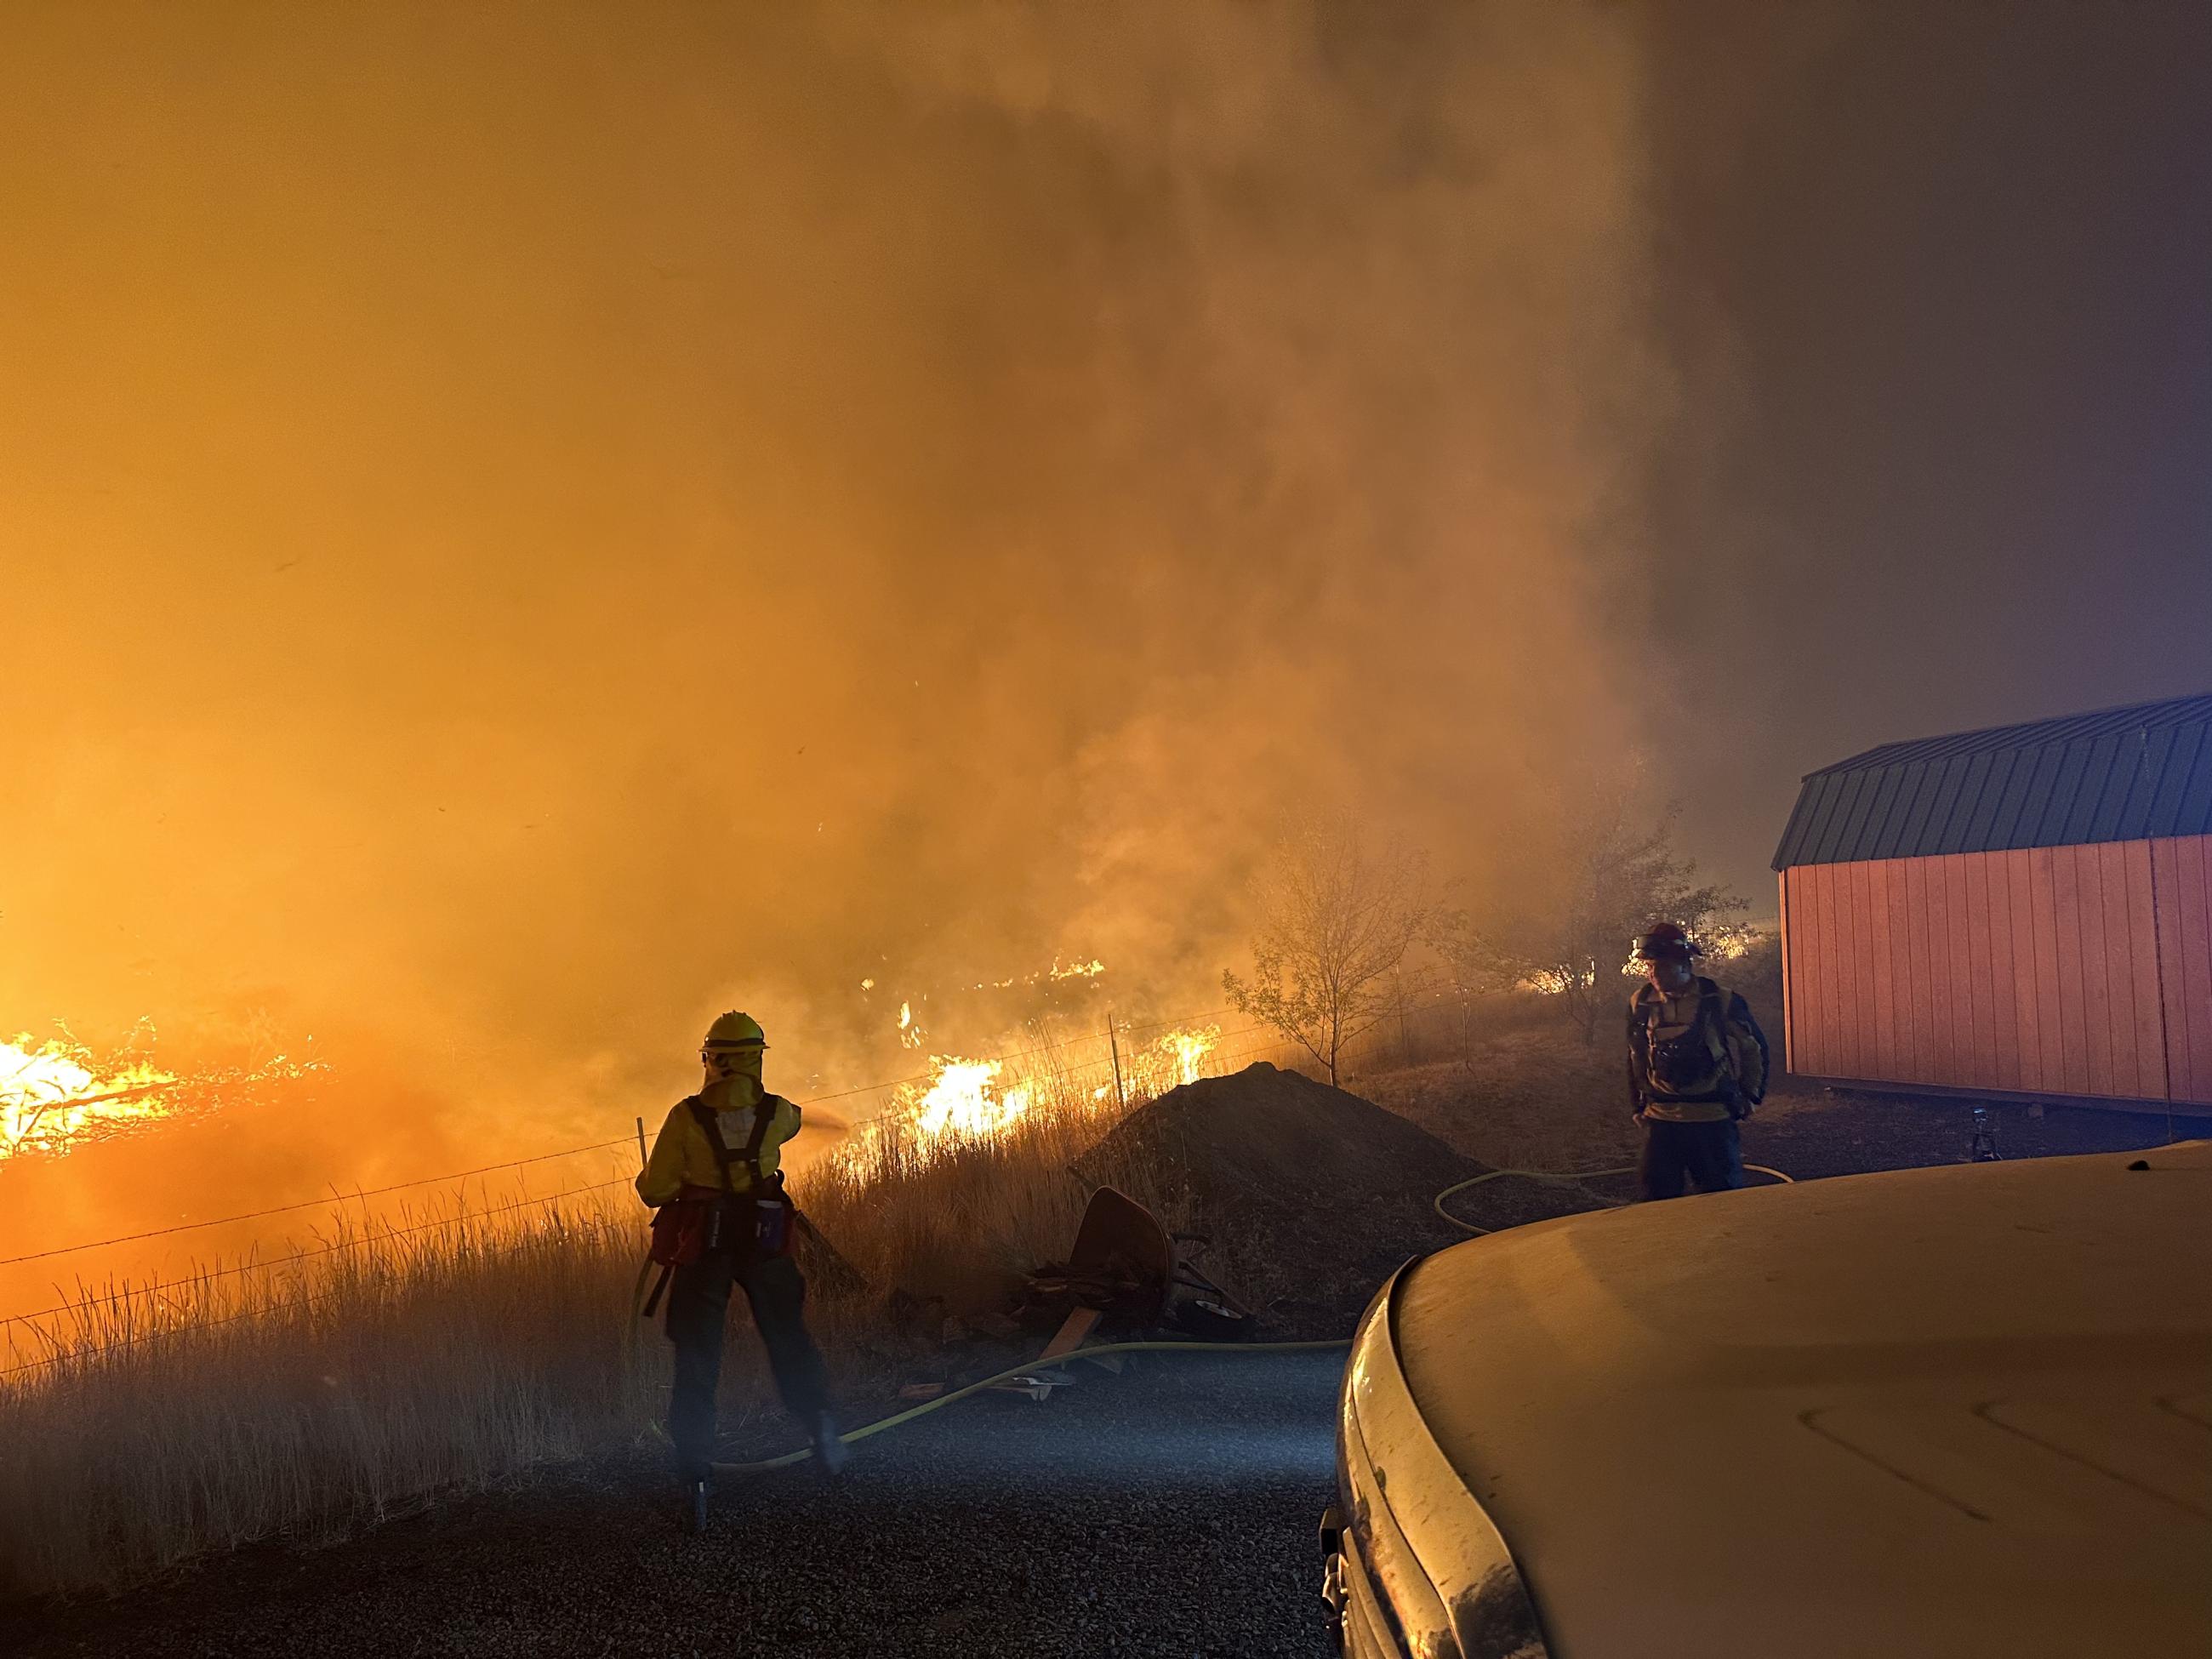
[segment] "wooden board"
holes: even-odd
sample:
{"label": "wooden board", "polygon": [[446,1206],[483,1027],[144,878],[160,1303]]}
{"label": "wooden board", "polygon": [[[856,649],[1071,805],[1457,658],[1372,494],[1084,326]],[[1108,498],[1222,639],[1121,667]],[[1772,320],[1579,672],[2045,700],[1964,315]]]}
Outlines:
{"label": "wooden board", "polygon": [[1870,959],[1873,976],[1874,1040],[1870,1076],[1888,1077],[1905,1074],[1898,1037],[1897,923],[1901,915],[1901,895],[1894,889],[1895,862],[1881,860],[1868,866],[1871,926],[1876,941]]}
{"label": "wooden board", "polygon": [[[2131,891],[2125,843],[2104,843],[2081,850],[2095,856],[2103,903],[2106,981],[2110,1000],[2108,1015],[2115,1093],[2142,1096],[2146,1090],[2137,1014],[2138,989],[2135,979],[2135,898]],[[2142,1000],[2156,1007],[2155,986],[2142,987]]]}
{"label": "wooden board", "polygon": [[1099,1309],[1079,1304],[1072,1310],[1058,1330],[1038,1357],[1040,1364],[1048,1363],[1073,1352],[1087,1337],[1103,1316]]}
{"label": "wooden board", "polygon": [[2168,1052],[2173,1058],[2175,1097],[2212,1102],[2212,910],[2208,910],[2207,842],[2203,837],[2154,842],[2158,888],[2163,1005],[2166,1022]]}
{"label": "wooden board", "polygon": [[1841,1024],[1844,1014],[1844,999],[1840,979],[1841,947],[1835,866],[1830,865],[1820,871],[1818,884],[1816,948],[1816,970],[1821,995],[1818,1006],[1818,1037],[1820,1054],[1833,1059],[1842,1056]]}
{"label": "wooden board", "polygon": [[1960,1085],[1960,1044],[1958,1031],[1964,1023],[1958,1017],[1958,976],[1951,969],[1951,955],[1958,932],[1951,922],[1951,858],[1929,858],[1929,981],[1936,1018],[1936,1071],[1928,1073],[1933,1083]]}
{"label": "wooden board", "polygon": [[2006,875],[2012,936],[2013,985],[2018,1088],[2029,1091],[2043,1086],[2036,992],[2036,945],[2031,897],[2032,885],[2028,853],[2024,849],[2014,849],[2001,854]]}
{"label": "wooden board", "polygon": [[2040,1073],[2037,1087],[2063,1093],[2066,1087],[2063,1038],[2059,1016],[2056,881],[2052,849],[2039,848],[2029,851],[2031,902],[2035,956],[2033,971]]}
{"label": "wooden board", "polygon": [[2071,976],[2078,988],[2087,1076],[2086,1093],[2102,1096],[2119,1092],[2116,1081],[2111,1002],[2098,848],[2092,845],[2060,849],[2074,866],[2079,946]]}
{"label": "wooden board", "polygon": [[1970,1024],[1968,1080],[1973,1086],[1998,1087],[2002,1074],[1996,1042],[1992,966],[1989,858],[1982,855],[1960,855],[1960,870],[1963,889],[1967,994]]}
{"label": "wooden board", "polygon": [[1879,1065],[1877,980],[1882,976],[1879,965],[1880,942],[1875,930],[1871,868],[1864,862],[1841,866],[1848,872],[1853,926],[1852,996],[1855,1018],[1851,1027],[1854,1048],[1863,1069]]}
{"label": "wooden board", "polygon": [[2137,1064],[2137,1095],[2148,1098],[2171,1097],[2166,1046],[2149,842],[2118,843],[2128,898],[2131,994],[2130,1009],[2134,1021]]}
{"label": "wooden board", "polygon": [[1996,1063],[1994,1086],[2017,1091],[2021,1073],[2016,989],[2021,958],[2014,948],[2009,871],[2003,854],[1998,854],[1979,861],[1984,885],[1990,976],[1989,980]]}
{"label": "wooden board", "polygon": [[1796,941],[1790,922],[1791,871],[1785,869],[1778,872],[1778,912],[1780,931],[1780,953],[1783,983],[1783,1036],[1784,1069],[1796,1070],[1797,1052],[1794,1000],[1797,992],[1797,978],[1790,957]]}
{"label": "wooden board", "polygon": [[1916,859],[1905,861],[1908,901],[1908,962],[1911,988],[1911,1045],[1914,1064],[1912,1078],[1933,1079],[1939,1065],[1935,1042],[1935,1013],[1929,940],[1929,860]]}
{"label": "wooden board", "polygon": [[2094,1094],[2086,1021],[2087,997],[2082,978],[2081,920],[2078,866],[2071,846],[2052,848],[2054,924],[2057,966],[2057,1018],[2060,1030],[2062,1058],[2060,1085],[2066,1093]]}

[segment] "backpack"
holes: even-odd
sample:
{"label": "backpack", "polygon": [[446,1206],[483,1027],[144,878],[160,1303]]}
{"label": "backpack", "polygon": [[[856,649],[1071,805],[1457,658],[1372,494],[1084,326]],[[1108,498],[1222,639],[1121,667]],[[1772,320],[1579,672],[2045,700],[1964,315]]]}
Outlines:
{"label": "backpack", "polygon": [[1732,1074],[1726,1042],[1724,993],[1714,981],[1700,976],[1698,1009],[1689,1025],[1677,1036],[1662,1039],[1656,1030],[1663,1004],[1645,1005],[1646,1068],[1652,1083],[1677,1096],[1720,1090]]}

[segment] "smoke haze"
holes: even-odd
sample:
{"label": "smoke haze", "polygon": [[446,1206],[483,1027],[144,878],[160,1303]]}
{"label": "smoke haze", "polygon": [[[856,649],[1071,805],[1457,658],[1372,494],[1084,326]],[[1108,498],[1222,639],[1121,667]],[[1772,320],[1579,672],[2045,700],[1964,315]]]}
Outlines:
{"label": "smoke haze", "polygon": [[1542,757],[1609,730],[1615,708],[1586,599],[1658,378],[1635,309],[1643,253],[1636,51],[1602,9],[90,9],[17,12],[5,107],[4,432],[15,807],[0,823],[0,1003],[15,1024],[231,1028],[258,1015],[467,1116],[473,1103],[615,1127],[682,1078],[696,1025],[732,1002],[759,1012],[800,1056],[888,1015],[858,981],[921,988],[1097,955],[1132,981],[1213,977],[1252,849],[1283,806],[1356,799],[1475,853]]}

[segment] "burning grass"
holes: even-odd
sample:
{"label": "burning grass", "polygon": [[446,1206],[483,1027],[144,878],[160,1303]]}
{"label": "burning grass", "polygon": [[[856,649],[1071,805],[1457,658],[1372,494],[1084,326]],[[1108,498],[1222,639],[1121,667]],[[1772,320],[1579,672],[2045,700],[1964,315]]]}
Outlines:
{"label": "burning grass", "polygon": [[62,1155],[72,1148],[204,1113],[264,1085],[281,1085],[323,1069],[319,1062],[277,1054],[252,1066],[202,1066],[183,1076],[158,1066],[151,1057],[152,1030],[143,1025],[120,1053],[101,1058],[64,1030],[39,1043],[26,1033],[0,1042],[0,1161],[27,1154]]}
{"label": "burning grass", "polygon": [[[328,1542],[448,1494],[506,1482],[538,1466],[653,1446],[668,1380],[665,1340],[632,1314],[645,1242],[644,1213],[621,1183],[563,1199],[339,1226],[318,1251],[246,1270],[217,1268],[175,1283],[102,1288],[39,1322],[34,1368],[0,1377],[0,1597],[124,1588],[201,1556],[263,1540]],[[939,1068],[935,1080],[793,1182],[803,1206],[868,1279],[868,1289],[835,1292],[818,1278],[809,1316],[842,1389],[859,1401],[878,1396],[951,1319],[997,1309],[1024,1267],[1065,1254],[1089,1189],[1071,1170],[1136,1103],[1201,1068],[1212,1042],[1176,1032],[1135,1051],[1119,1094],[1091,1068],[1055,1064],[1053,1050],[1018,1071]],[[772,1395],[738,1304],[725,1371],[726,1426],[772,1409]],[[1188,1206],[1177,1170],[1126,1156],[1085,1174],[1122,1186],[1177,1224]],[[963,1122],[938,1093],[949,1081],[978,1114]]]}
{"label": "burning grass", "polygon": [[[1073,1170],[1082,1159],[1085,1176],[1119,1187],[1152,1208],[1171,1229],[1182,1224],[1189,1204],[1182,1172],[1156,1159],[1115,1158],[1101,1169],[1089,1157],[1124,1115],[1123,1102],[1133,1107],[1184,1079],[1184,1072],[1165,1064],[1125,1077],[1121,1096],[1097,1080],[1093,1068],[1059,1065],[1045,1060],[1003,1081],[995,1062],[945,1063],[933,1086],[804,1173],[793,1183],[802,1206],[875,1285],[896,1287],[924,1302],[939,1298],[956,1316],[997,1308],[1026,1268],[1065,1255],[1092,1187]],[[1188,1062],[1188,1075],[1196,1076],[1206,1054],[1201,1050]],[[948,1087],[963,1097],[948,1106]]]}

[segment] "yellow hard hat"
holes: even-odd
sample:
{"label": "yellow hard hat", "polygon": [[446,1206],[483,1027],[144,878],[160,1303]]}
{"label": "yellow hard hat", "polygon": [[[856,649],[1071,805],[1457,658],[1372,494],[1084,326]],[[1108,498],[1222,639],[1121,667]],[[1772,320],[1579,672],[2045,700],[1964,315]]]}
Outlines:
{"label": "yellow hard hat", "polygon": [[750,1016],[741,1012],[731,1011],[720,1015],[713,1022],[704,1041],[703,1048],[709,1051],[766,1048],[764,1031],[760,1024]]}

